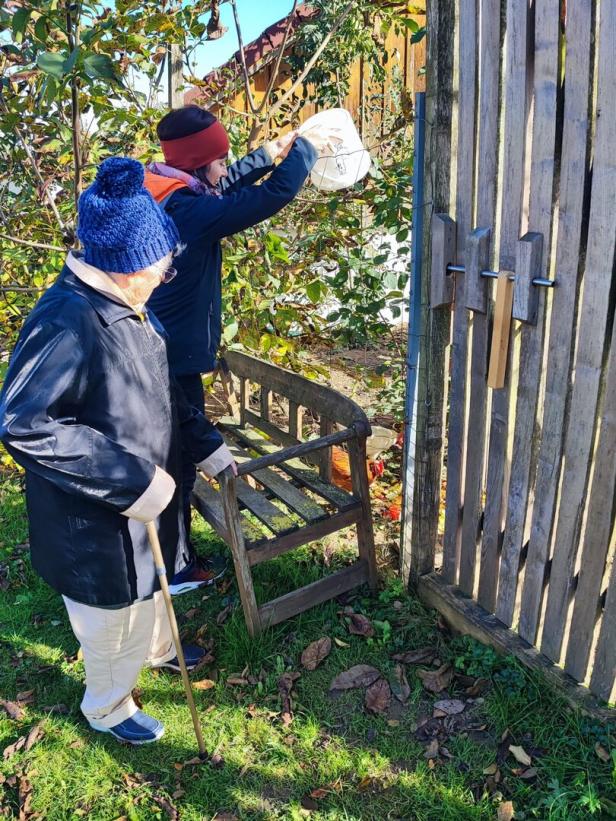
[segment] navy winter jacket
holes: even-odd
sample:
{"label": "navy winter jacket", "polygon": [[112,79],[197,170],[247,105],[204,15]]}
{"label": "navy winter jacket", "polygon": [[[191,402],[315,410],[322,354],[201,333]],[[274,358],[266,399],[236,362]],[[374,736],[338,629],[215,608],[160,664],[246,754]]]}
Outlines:
{"label": "navy winter jacket", "polygon": [[125,605],[152,594],[159,586],[144,524],[120,515],[139,498],[152,481],[157,464],[176,480],[176,493],[156,523],[169,576],[182,567],[185,538],[180,484],[182,447],[197,464],[223,444],[221,436],[204,416],[189,406],[170,376],[164,332],[153,314],[140,315],[84,284],[66,266],[55,284],[43,295],[24,324],[0,394],[0,437],[10,454],[26,469],[26,491],[33,567],[55,590],[79,602],[97,606]]}
{"label": "navy winter jacket", "polygon": [[187,187],[174,191],[163,205],[177,226],[181,240],[187,247],[173,262],[179,273],[171,283],[160,286],[153,294],[148,304],[164,327],[169,337],[169,362],[174,373],[180,375],[208,372],[214,369],[221,336],[221,270],[222,264],[221,239],[241,231],[274,215],[296,197],[317,158],[317,152],[308,141],[300,137],[296,139],[287,157],[272,172],[269,178],[259,186],[252,183],[272,170],[266,151],[259,149],[230,167],[227,178],[220,181],[221,196],[197,194]]}

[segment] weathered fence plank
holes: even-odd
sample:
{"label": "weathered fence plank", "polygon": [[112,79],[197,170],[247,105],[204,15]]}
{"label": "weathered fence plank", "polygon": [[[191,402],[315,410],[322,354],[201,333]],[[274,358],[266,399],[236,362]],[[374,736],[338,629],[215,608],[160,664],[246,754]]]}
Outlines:
{"label": "weathered fence plank", "polygon": [[[473,591],[476,569],[477,544],[479,535],[483,483],[487,438],[487,373],[489,326],[488,304],[489,280],[477,279],[475,273],[467,270],[467,308],[474,310],[472,322],[471,373],[468,434],[474,445],[467,449],[465,472],[462,532],[462,552],[460,574],[460,586],[470,596]],[[476,223],[484,234],[479,244],[477,266],[491,268],[495,218],[498,141],[500,51],[500,0],[479,0],[479,78],[477,136],[477,155],[480,159],[477,170]],[[491,610],[496,587],[496,553],[485,555],[482,544],[479,587],[479,602]]]}
{"label": "weathered fence plank", "polygon": [[616,560],[613,564],[607,594],[599,638],[593,662],[593,670],[590,682],[590,688],[593,693],[606,701],[613,700],[614,683],[616,678]]}
{"label": "weathered fence plank", "polygon": [[539,624],[556,496],[560,474],[560,462],[569,374],[570,353],[574,326],[574,317],[586,170],[591,40],[591,3],[572,3],[567,10],[564,122],[561,159],[556,266],[558,285],[554,292],[548,346],[547,370],[541,442],[539,450],[529,546],[522,593],[519,631],[522,637],[531,643],[535,643]]}
{"label": "weathered fence plank", "polygon": [[[556,149],[555,142],[558,70],[559,14],[559,0],[537,0],[535,7],[535,45],[533,94],[534,104],[530,169],[529,226],[541,239],[529,237],[528,259],[523,280],[521,271],[517,271],[514,298],[514,315],[532,322],[531,326],[522,325],[520,345],[520,362],[513,450],[506,523],[500,566],[501,594],[497,616],[509,627],[513,621],[519,568],[529,496],[531,461],[536,409],[541,374],[545,305],[545,296],[542,290],[531,284],[533,276],[547,277],[549,269],[554,173]],[[539,253],[539,269],[533,272],[534,256]],[[504,581],[505,575],[511,577],[511,585]],[[535,287],[534,296],[528,293]],[[524,255],[524,246],[518,246]]]}
{"label": "weathered fence plank", "polygon": [[574,569],[584,504],[589,462],[591,456],[603,357],[613,262],[616,243],[616,166],[614,162],[614,148],[616,144],[616,110],[613,99],[616,77],[616,50],[614,44],[616,9],[614,3],[602,3],[600,13],[598,60],[597,113],[594,144],[592,188],[588,231],[592,241],[588,244],[583,282],[583,297],[578,319],[578,336],[574,379],[564,452],[564,469],[555,536],[556,549],[553,556],[541,649],[551,660],[559,661],[572,589]]}
{"label": "weathered fence plank", "polygon": [[[517,243],[521,231],[527,101],[527,46],[528,6],[525,0],[507,0],[505,46],[506,54],[503,80],[504,96],[504,151],[502,172],[504,183],[501,189],[499,267],[501,271],[514,269]],[[503,519],[503,506],[507,492],[507,443],[509,415],[509,367],[503,387],[492,392],[486,499],[483,534],[483,551],[493,554],[498,553]]]}
{"label": "weathered fence plank", "polygon": [[[450,408],[456,411],[450,414],[448,437],[446,506],[442,572],[447,581],[456,582],[460,556],[461,514],[465,449],[465,430],[466,372],[468,329],[468,316],[464,296],[464,273],[457,273],[451,349],[451,379],[449,396]],[[473,212],[474,149],[477,39],[476,24],[476,0],[460,0],[458,25],[459,85],[458,98],[457,139],[456,222],[457,264],[464,264],[466,237],[471,228]]]}
{"label": "weathered fence plank", "polygon": [[581,555],[580,569],[565,663],[565,670],[580,682],[584,680],[591,649],[596,619],[600,609],[601,588],[610,541],[613,503],[616,486],[616,322],[613,327],[608,371],[607,375],[600,432],[596,452],[596,462],[589,497],[587,524]]}

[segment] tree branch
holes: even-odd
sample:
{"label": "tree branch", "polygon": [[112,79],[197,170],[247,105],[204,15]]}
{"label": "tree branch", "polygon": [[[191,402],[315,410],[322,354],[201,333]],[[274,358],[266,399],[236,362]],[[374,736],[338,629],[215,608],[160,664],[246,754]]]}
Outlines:
{"label": "tree branch", "polygon": [[284,35],[276,60],[264,97],[258,108],[259,115],[263,111],[267,104],[275,83],[291,30],[292,30],[298,0],[294,0],[292,9],[288,17],[288,20]]}
{"label": "tree branch", "polygon": [[61,252],[65,252],[66,248],[48,244],[25,240],[4,233],[0,233],[0,238],[17,244],[40,249],[57,251]]}
{"label": "tree branch", "polygon": [[334,35],[340,28],[356,4],[355,0],[351,0],[345,8],[332,28],[324,38],[302,71],[289,88],[278,101],[271,106],[268,112],[269,119],[291,98],[298,87],[305,79],[316,62],[331,40]]}
{"label": "tree branch", "polygon": [[[73,72],[70,80],[71,96],[71,118],[74,173],[74,194],[75,212],[77,212],[78,201],[81,191],[82,159],[81,130],[81,122],[79,106],[79,95],[76,76]],[[79,45],[79,25],[80,7],[78,3],[74,9],[75,17],[74,21],[72,15],[72,5],[68,3],[66,12],[67,34],[69,54],[72,54]]]}
{"label": "tree branch", "polygon": [[238,14],[237,11],[236,0],[231,0],[239,46],[240,59],[243,75],[246,95],[250,108],[253,113],[257,113],[257,108],[255,104],[250,85],[250,79],[248,73],[246,62]]}

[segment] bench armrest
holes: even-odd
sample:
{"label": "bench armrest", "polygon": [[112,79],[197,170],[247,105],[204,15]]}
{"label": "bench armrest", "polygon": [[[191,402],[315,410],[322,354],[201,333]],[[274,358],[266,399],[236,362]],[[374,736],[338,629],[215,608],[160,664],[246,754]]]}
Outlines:
{"label": "bench armrest", "polygon": [[356,438],[360,433],[353,426],[340,431],[312,440],[288,447],[274,453],[255,458],[238,465],[238,476],[242,476],[273,465],[277,465],[295,458]]}

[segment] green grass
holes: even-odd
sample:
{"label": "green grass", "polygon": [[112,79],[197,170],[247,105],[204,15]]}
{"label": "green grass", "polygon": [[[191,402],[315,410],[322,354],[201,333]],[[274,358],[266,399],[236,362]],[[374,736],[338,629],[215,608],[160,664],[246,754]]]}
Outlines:
{"label": "green grass", "polygon": [[[34,575],[22,546],[28,535],[18,478],[3,483],[0,510],[0,561],[9,570],[9,588],[0,595],[0,695],[13,700],[18,692],[34,688],[34,698],[20,721],[0,716],[0,750],[25,734],[36,722],[43,721],[44,735],[28,752],[20,751],[0,765],[0,815],[18,818],[18,790],[10,776],[26,776],[32,784],[31,809],[45,819],[151,819],[172,817],[169,801],[186,821],[215,818],[216,813],[232,813],[239,819],[303,819],[353,821],[357,819],[416,819],[420,821],[492,821],[502,800],[513,800],[517,819],[579,819],[616,817],[616,760],[601,762],[594,749],[595,742],[612,751],[616,743],[607,728],[570,711],[544,680],[469,640],[452,637],[438,629],[436,615],[405,594],[393,573],[378,596],[370,597],[361,592],[352,605],[380,623],[374,640],[350,635],[339,614],[340,604],[328,603],[252,639],[247,635],[239,606],[220,627],[215,618],[227,603],[237,603],[237,589],[197,591],[174,600],[184,636],[191,640],[205,623],[204,640],[212,640],[215,666],[198,672],[193,678],[218,678],[215,689],[195,691],[208,751],[216,763],[184,764],[196,755],[195,740],[179,677],[145,670],[139,682],[144,709],[163,720],[167,731],[159,744],[129,748],[88,729],[78,709],[83,687],[83,664],[72,660],[78,648],[59,597]],[[444,743],[451,756],[430,769],[416,732],[422,716],[431,715],[434,697],[424,690],[412,667],[406,668],[411,691],[407,708],[396,705],[387,717],[369,715],[363,708],[364,691],[354,690],[331,697],[328,686],[335,675],[356,663],[374,664],[387,677],[394,672],[393,652],[429,645],[436,647],[440,661],[450,661],[471,675],[486,675],[493,682],[483,702],[470,707],[475,725],[485,727],[476,734],[453,733]],[[305,547],[255,569],[257,598],[269,598],[323,575],[318,552]],[[514,743],[532,751],[537,778],[527,782],[511,773],[517,765],[510,754],[500,768],[502,779],[490,795],[483,770],[495,761],[502,734],[508,729]],[[299,659],[306,644],[324,635],[344,641],[349,647],[332,646],[331,654],[315,672],[303,671]],[[294,720],[288,728],[281,723],[277,680],[285,670],[301,670],[293,701]],[[221,550],[221,544],[203,525],[199,530],[200,551]],[[240,688],[226,685],[227,677],[244,673],[258,681]],[[316,787],[328,790],[308,811],[301,802]],[[353,543],[347,539],[331,564],[343,564]],[[199,613],[187,621],[180,616],[195,606]],[[67,712],[49,709],[61,703]]]}

